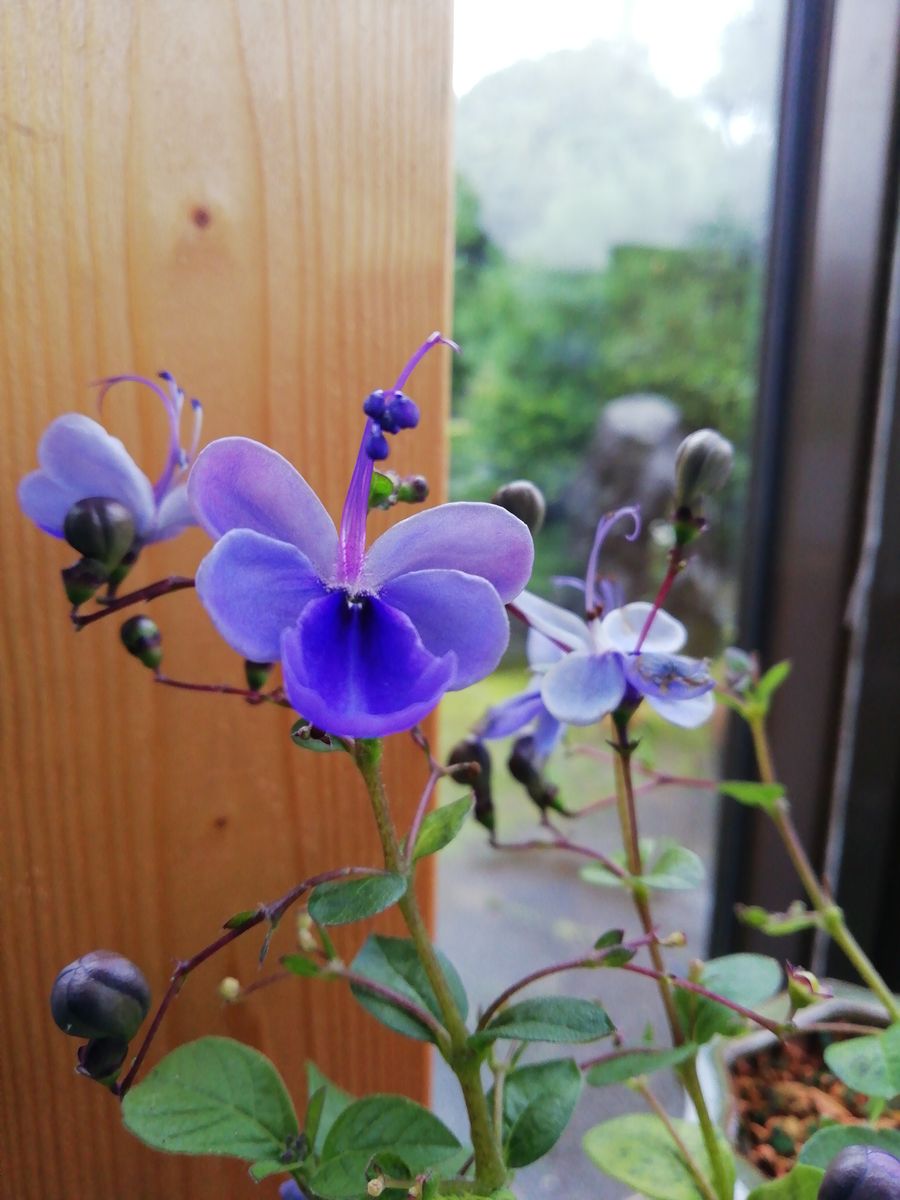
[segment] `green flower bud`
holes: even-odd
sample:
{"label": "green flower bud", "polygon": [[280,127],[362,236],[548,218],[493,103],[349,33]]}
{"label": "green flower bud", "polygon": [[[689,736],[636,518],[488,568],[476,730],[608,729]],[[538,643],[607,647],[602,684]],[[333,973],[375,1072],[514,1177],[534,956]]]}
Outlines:
{"label": "green flower bud", "polygon": [[244,664],[245,676],[248,688],[253,691],[260,691],[265,684],[273,667],[274,663],[262,663],[245,660]]}
{"label": "green flower bud", "polygon": [[145,615],[137,615],[125,621],[120,630],[120,638],[127,651],[137,658],[147,667],[156,670],[162,662],[161,634],[159,628],[153,620]]}
{"label": "green flower bud", "polygon": [[506,484],[497,490],[491,498],[491,502],[503,507],[521,520],[529,529],[534,537],[543,526],[546,512],[546,504],[543,494],[535,484],[527,480],[517,480]]}
{"label": "green flower bud", "polygon": [[414,475],[403,478],[399,483],[396,494],[396,498],[400,502],[415,504],[424,502],[429,496],[429,486],[425,477],[421,475]]}
{"label": "green flower bud", "polygon": [[491,761],[489,753],[481,740],[473,738],[462,740],[453,747],[447,761],[448,767],[457,769],[451,770],[452,777],[457,781],[472,789],[475,800],[474,817],[492,834],[495,828],[495,817],[491,786]]}
{"label": "green flower bud", "polygon": [[103,1037],[90,1040],[78,1048],[77,1059],[78,1059],[77,1072],[107,1085],[115,1081],[128,1052],[128,1041],[113,1037]]}
{"label": "green flower bud", "polygon": [[788,994],[792,1012],[809,1006],[821,1000],[833,997],[833,992],[825,988],[814,974],[807,970],[793,966],[787,962],[786,969]]}
{"label": "green flower bud", "polygon": [[113,594],[118,586],[129,574],[137,560],[140,550],[139,544],[136,544],[134,548],[130,549],[119,563],[110,573],[110,593]]}
{"label": "green flower bud", "polygon": [[79,562],[61,571],[63,585],[69,602],[76,608],[91,599],[99,588],[108,582],[109,576],[105,567],[100,563],[88,558],[82,558]]}
{"label": "green flower bud", "polygon": [[900,1194],[900,1160],[887,1152],[872,1146],[857,1145],[845,1147],[832,1160],[822,1180],[817,1200],[895,1200]]}
{"label": "green flower bud", "polygon": [[721,489],[729,478],[733,465],[734,453],[732,444],[712,429],[701,429],[691,434],[682,441],[676,453],[675,462],[675,509],[694,510],[703,495],[708,495]]}
{"label": "green flower bud", "polygon": [[68,543],[86,558],[96,560],[110,571],[119,565],[132,546],[135,535],[134,521],[131,513],[118,501],[105,497],[91,497],[77,502],[67,513],[64,522],[64,534]]}
{"label": "green flower bud", "polygon": [[137,966],[121,955],[98,949],[83,956],[64,968],[56,978],[51,993],[50,1002],[53,1019],[63,1032],[79,1038],[100,1039],[114,1038],[129,1042],[149,1012],[151,996],[147,981]]}

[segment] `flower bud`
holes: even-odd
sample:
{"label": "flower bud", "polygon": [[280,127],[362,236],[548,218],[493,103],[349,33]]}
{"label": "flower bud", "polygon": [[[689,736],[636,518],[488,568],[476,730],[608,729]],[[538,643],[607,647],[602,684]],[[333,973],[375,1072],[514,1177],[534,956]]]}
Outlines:
{"label": "flower bud", "polygon": [[248,688],[252,691],[260,691],[265,684],[272,670],[274,664],[270,662],[266,663],[254,662],[250,660],[245,660],[244,664],[245,676]]}
{"label": "flower bud", "polygon": [[98,950],[82,956],[61,971],[54,983],[50,999],[52,1016],[60,1029],[71,1036],[93,1039],[119,1039],[127,1042],[133,1037],[148,1013],[151,1000],[150,989],[141,971],[129,960],[114,952]]}
{"label": "flower bud", "polygon": [[546,510],[545,498],[539,488],[529,480],[517,480],[501,486],[491,498],[491,502],[504,508],[523,521],[534,537],[543,526]]}
{"label": "flower bud", "polygon": [[144,615],[137,615],[125,621],[120,630],[121,641],[130,654],[136,657],[147,667],[156,670],[162,661],[161,634],[157,625],[152,619]]}
{"label": "flower bud", "polygon": [[93,497],[78,501],[69,509],[64,521],[64,534],[67,542],[83,556],[101,563],[109,572],[118,566],[131,548],[135,535],[134,521],[131,513],[118,501],[105,497]]}
{"label": "flower bud", "polygon": [[563,806],[559,799],[557,786],[544,778],[538,759],[534,736],[524,735],[514,742],[507,766],[510,773],[516,781],[522,784],[529,796],[542,812],[551,808],[563,812]]}
{"label": "flower bud", "polygon": [[82,558],[76,564],[61,571],[62,580],[68,600],[76,608],[91,599],[98,589],[108,582],[109,576],[105,567],[100,563],[88,558]]}
{"label": "flower bud", "polygon": [[224,1003],[230,1004],[235,1002],[240,998],[242,989],[240,982],[237,978],[228,976],[222,979],[217,988],[217,994]]}
{"label": "flower bud", "polygon": [[78,1048],[76,1069],[78,1073],[105,1084],[113,1082],[121,1069],[128,1052],[128,1041],[114,1037],[92,1038]]}
{"label": "flower bud", "polygon": [[727,647],[724,652],[724,660],[726,671],[726,683],[730,691],[739,696],[745,696],[758,674],[758,669],[753,657],[738,647]]}
{"label": "flower bud", "polygon": [[787,962],[786,969],[788,994],[792,1012],[805,1008],[821,1000],[833,997],[833,992],[823,986],[816,976],[810,971],[793,966]]}
{"label": "flower bud", "polygon": [[682,441],[676,453],[675,462],[675,504],[677,509],[692,510],[703,496],[721,490],[728,478],[732,469],[734,454],[732,444],[712,429],[701,429],[691,434]]}
{"label": "flower bud", "polygon": [[385,1183],[382,1177],[377,1177],[368,1181],[367,1186],[367,1195],[375,1200],[382,1195],[385,1189]]}
{"label": "flower bud", "polygon": [[480,739],[472,738],[459,741],[451,751],[446,764],[451,768],[457,767],[461,769],[450,771],[455,780],[472,789],[475,800],[474,817],[492,834],[495,828],[495,818],[491,787],[491,761],[489,753]]}
{"label": "flower bud", "polygon": [[819,1187],[818,1200],[895,1200],[900,1194],[900,1160],[885,1151],[872,1146],[847,1146],[832,1159]]}
{"label": "flower bud", "polygon": [[426,478],[421,475],[411,475],[400,480],[397,489],[396,497],[399,502],[414,504],[424,502],[429,496],[429,486]]}

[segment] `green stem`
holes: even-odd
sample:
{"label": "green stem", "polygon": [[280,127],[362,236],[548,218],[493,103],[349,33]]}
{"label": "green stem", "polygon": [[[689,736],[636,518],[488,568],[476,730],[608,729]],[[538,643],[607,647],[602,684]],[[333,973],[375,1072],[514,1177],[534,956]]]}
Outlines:
{"label": "green stem", "polygon": [[716,1195],[699,1164],[689,1150],[674,1124],[645,1081],[639,1078],[634,1085],[636,1089],[651,1109],[664,1125],[677,1148],[688,1170],[694,1179],[704,1200],[716,1200]]}
{"label": "green stem", "polygon": [[[616,737],[615,774],[619,820],[630,873],[638,882],[643,872],[631,763],[632,746],[628,737],[628,717],[614,715],[612,719]],[[699,1084],[695,1063],[692,1058],[678,1068],[678,1073],[697,1114],[704,1143],[713,1174],[713,1187],[718,1200],[731,1200],[733,1193],[728,1165],[723,1156],[723,1148]],[[674,1045],[684,1044],[684,1034],[674,1001],[672,988],[658,942],[650,941],[649,952],[655,971],[664,977],[657,981]],[[639,881],[632,889],[633,900],[645,935],[655,932],[648,891]]]}
{"label": "green stem", "polygon": [[381,771],[381,741],[360,739],[355,742],[354,757],[368,792],[383,851],[386,870],[409,877],[409,886],[399,906],[420,962],[434,992],[450,1042],[447,1060],[458,1080],[467,1109],[475,1161],[475,1182],[479,1192],[488,1195],[502,1187],[509,1176],[494,1130],[481,1077],[480,1056],[469,1044],[469,1033],[438,959],[416,899],[410,872],[404,864],[400,843],[392,820]]}
{"label": "green stem", "polygon": [[[806,853],[792,818],[789,802],[783,797],[772,806],[770,816],[810,902],[822,918],[823,926],[851,963],[860,977],[883,1004],[893,1022],[900,1022],[900,1005],[888,986],[847,926],[843,912],[834,902],[819,879]],[[776,783],[777,779],[763,715],[748,717],[760,779],[765,783]]]}

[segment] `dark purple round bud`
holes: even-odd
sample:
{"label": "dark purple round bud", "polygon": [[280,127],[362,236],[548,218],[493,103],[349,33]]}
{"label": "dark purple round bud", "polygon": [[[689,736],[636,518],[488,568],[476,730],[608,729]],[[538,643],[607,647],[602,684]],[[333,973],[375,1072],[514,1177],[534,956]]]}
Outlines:
{"label": "dark purple round bud", "polygon": [[517,782],[521,783],[529,796],[542,811],[552,808],[563,811],[558,795],[558,787],[544,778],[542,771],[542,764],[538,757],[534,738],[530,735],[524,735],[514,742],[507,764],[509,772]]}
{"label": "dark purple round bud", "polygon": [[99,562],[109,570],[117,567],[132,546],[135,536],[134,520],[128,509],[116,500],[105,497],[91,497],[77,502],[67,512],[64,522],[64,534],[68,543],[84,557]]}
{"label": "dark purple round bud", "polygon": [[373,424],[366,435],[365,450],[367,456],[374,461],[383,461],[389,457],[390,450],[387,440],[381,430],[380,426]]}
{"label": "dark purple round bud", "polygon": [[363,410],[366,415],[379,422],[385,410],[385,396],[383,390],[379,389],[369,394],[363,404]]}
{"label": "dark purple round bud", "polygon": [[495,820],[491,786],[491,760],[489,752],[481,740],[474,738],[461,740],[452,748],[447,761],[448,768],[457,768],[450,772],[455,780],[472,789],[475,800],[474,817],[492,833],[495,828]]}
{"label": "dark purple round bud", "polygon": [[270,674],[274,664],[272,663],[262,663],[245,660],[244,664],[245,676],[249,690],[259,691],[265,684]]}
{"label": "dark purple round bud", "polygon": [[124,622],[120,630],[120,638],[127,651],[149,668],[156,670],[162,661],[161,633],[155,622],[146,615],[141,614],[130,618]]}
{"label": "dark purple round bud", "polygon": [[515,480],[500,487],[491,498],[491,502],[503,507],[521,520],[529,529],[534,537],[543,526],[546,511],[546,504],[543,494],[535,484],[527,480]]}
{"label": "dark purple round bud", "polygon": [[849,1146],[840,1151],[831,1162],[820,1185],[818,1200],[896,1200],[900,1195],[900,1160],[883,1150],[870,1146]]}
{"label": "dark purple round bud", "polygon": [[88,558],[83,558],[78,562],[60,572],[67,597],[72,606],[77,607],[91,599],[98,589],[108,582],[109,574],[105,567],[100,563]]}
{"label": "dark purple round bud", "polygon": [[137,966],[120,954],[98,949],[85,955],[63,969],[55,980],[50,997],[51,1011],[55,1022],[63,1032],[79,1038],[102,1039],[113,1038],[128,1042],[134,1035],[149,1011],[151,996],[147,981]]}
{"label": "dark purple round bud", "polygon": [[127,1055],[129,1042],[125,1040],[113,1037],[103,1037],[90,1040],[78,1048],[77,1058],[78,1064],[76,1069],[79,1074],[87,1076],[101,1083],[108,1083],[114,1081]]}
{"label": "dark purple round bud", "polygon": [[306,1196],[294,1180],[288,1180],[280,1185],[279,1190],[279,1196],[280,1200],[306,1200]]}
{"label": "dark purple round bud", "polygon": [[397,499],[402,502],[409,503],[422,503],[429,496],[429,486],[426,478],[420,474],[406,477],[400,481],[397,491]]}
{"label": "dark purple round bud", "polygon": [[420,414],[418,407],[412,399],[402,392],[395,392],[388,403],[388,411],[397,430],[414,428],[419,424]]}
{"label": "dark purple round bud", "polygon": [[691,434],[683,440],[676,452],[675,465],[675,508],[692,510],[703,496],[721,490],[729,477],[733,466],[734,452],[732,444],[712,429],[701,429]]}

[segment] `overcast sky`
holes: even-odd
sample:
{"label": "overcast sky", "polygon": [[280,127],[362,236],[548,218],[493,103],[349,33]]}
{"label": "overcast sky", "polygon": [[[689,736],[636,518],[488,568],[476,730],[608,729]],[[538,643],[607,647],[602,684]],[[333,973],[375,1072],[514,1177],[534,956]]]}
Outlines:
{"label": "overcast sky", "polygon": [[557,50],[582,48],[598,38],[632,38],[646,46],[652,68],[661,81],[678,95],[696,94],[717,69],[719,42],[723,28],[750,5],[750,0],[455,0],[454,88],[458,96],[468,91],[481,79],[524,58],[538,58]]}

